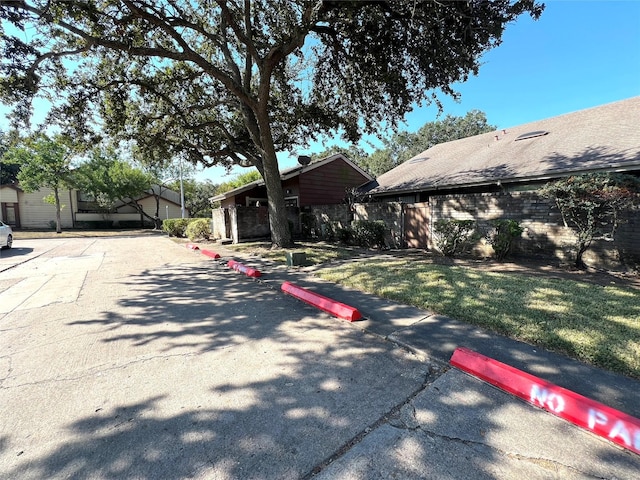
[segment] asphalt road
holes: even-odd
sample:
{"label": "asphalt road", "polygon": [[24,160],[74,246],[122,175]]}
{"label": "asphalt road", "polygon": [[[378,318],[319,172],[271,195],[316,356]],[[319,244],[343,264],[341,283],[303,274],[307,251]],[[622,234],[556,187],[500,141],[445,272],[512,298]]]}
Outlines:
{"label": "asphalt road", "polygon": [[423,358],[357,325],[336,319],[207,258],[160,236],[16,241],[16,249],[0,257],[0,478],[174,479],[179,478],[233,479],[316,478],[633,478],[640,470],[640,458],[439,362]]}

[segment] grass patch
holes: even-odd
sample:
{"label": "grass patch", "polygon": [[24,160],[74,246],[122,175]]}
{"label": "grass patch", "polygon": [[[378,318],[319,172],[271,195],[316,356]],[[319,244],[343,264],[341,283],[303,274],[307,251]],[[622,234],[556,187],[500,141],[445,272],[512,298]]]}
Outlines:
{"label": "grass patch", "polygon": [[562,353],[587,363],[640,379],[640,290],[615,286],[604,287],[583,282],[540,277],[527,277],[521,274],[486,272],[467,267],[439,265],[419,260],[377,260],[355,262],[332,268],[324,268],[317,273],[320,277],[386,298],[461,320],[516,339]]}
{"label": "grass patch", "polygon": [[226,248],[240,253],[259,256],[280,263],[286,263],[286,259],[285,255],[287,251],[304,252],[306,255],[306,266],[323,264],[338,260],[344,260],[358,256],[360,252],[356,249],[347,247],[341,247],[321,242],[314,243],[308,242],[297,242],[296,248],[286,249],[271,249],[271,242],[252,242],[246,243],[227,245]]}

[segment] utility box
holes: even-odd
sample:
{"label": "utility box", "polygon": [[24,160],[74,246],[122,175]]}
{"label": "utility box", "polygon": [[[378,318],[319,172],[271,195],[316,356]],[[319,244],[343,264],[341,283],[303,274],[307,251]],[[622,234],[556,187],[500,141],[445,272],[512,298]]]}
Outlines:
{"label": "utility box", "polygon": [[285,253],[287,266],[298,266],[303,265],[306,261],[306,252],[291,252],[287,251]]}

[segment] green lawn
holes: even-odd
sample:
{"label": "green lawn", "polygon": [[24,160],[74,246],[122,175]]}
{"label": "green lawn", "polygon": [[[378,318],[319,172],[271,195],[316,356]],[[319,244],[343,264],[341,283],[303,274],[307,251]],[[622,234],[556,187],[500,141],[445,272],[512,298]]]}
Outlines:
{"label": "green lawn", "polygon": [[337,282],[386,298],[448,316],[533,344],[562,353],[591,364],[640,379],[640,290],[611,286],[599,286],[579,281],[548,278],[543,276],[527,277],[521,274],[486,272],[470,267],[437,265],[427,261],[399,259],[372,259],[319,270],[317,274],[325,279]]}
{"label": "green lawn", "polygon": [[252,242],[231,245],[227,245],[226,248],[240,253],[260,256],[277,262],[286,263],[285,253],[288,251],[306,252],[306,266],[323,264],[337,260],[342,260],[352,258],[359,255],[360,252],[356,249],[348,247],[341,247],[322,242],[313,242],[315,243],[302,242],[298,243],[296,248],[288,249],[271,249],[271,243],[265,242]]}

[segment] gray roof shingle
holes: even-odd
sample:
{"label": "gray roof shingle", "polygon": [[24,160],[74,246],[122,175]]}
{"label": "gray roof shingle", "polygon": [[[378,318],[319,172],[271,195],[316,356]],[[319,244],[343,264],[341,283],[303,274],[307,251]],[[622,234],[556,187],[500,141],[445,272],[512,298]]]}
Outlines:
{"label": "gray roof shingle", "polygon": [[[606,170],[625,171],[640,169],[640,96],[519,126],[436,145],[380,176],[368,194],[379,195],[491,184],[549,179],[571,173]],[[549,133],[528,139],[516,140],[520,135],[540,131]]]}

